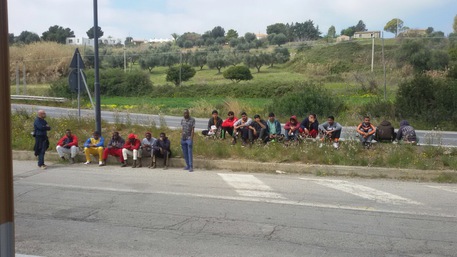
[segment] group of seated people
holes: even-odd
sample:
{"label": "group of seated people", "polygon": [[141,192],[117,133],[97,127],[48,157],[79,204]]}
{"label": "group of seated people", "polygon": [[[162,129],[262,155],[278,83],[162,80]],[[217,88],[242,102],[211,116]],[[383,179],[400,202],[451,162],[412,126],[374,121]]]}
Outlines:
{"label": "group of seated people", "polygon": [[[91,155],[98,158],[99,162],[99,166],[105,166],[109,155],[119,158],[122,167],[126,167],[128,158],[132,156],[133,160],[132,168],[142,167],[141,157],[151,157],[151,161],[148,168],[156,168],[156,158],[163,158],[164,169],[168,169],[169,159],[171,156],[170,141],[164,132],[160,133],[159,139],[152,137],[152,132],[146,132],[145,137],[141,140],[133,133],[128,135],[127,140],[124,140],[116,131],[112,133],[112,137],[105,147],[105,140],[98,131],[95,131],[91,137],[84,142],[84,152],[86,159],[85,164],[91,164]],[[65,154],[70,156],[69,163],[75,163],[75,157],[79,152],[78,139],[76,135],[72,134],[71,130],[67,129],[65,135],[57,143],[56,149],[60,157],[65,161]]]}
{"label": "group of seated people", "polygon": [[[285,133],[282,134],[281,124],[275,117],[275,113],[270,113],[267,120],[262,119],[257,113],[251,120],[245,112],[241,112],[241,119],[236,118],[233,111],[228,112],[228,116],[224,121],[218,116],[218,112],[214,110],[211,117],[208,122],[208,129],[203,131],[203,135],[208,136],[219,137],[225,139],[227,134],[232,137],[232,145],[235,145],[240,139],[243,146],[250,145],[257,141],[264,143],[286,140],[286,142],[302,140],[309,138],[314,139],[319,136],[321,142],[320,147],[324,141],[330,141],[335,149],[339,148],[339,142],[343,127],[335,120],[334,116],[328,116],[326,121],[320,125],[316,114],[312,113],[300,123],[296,116],[291,116],[288,122],[286,122],[283,128]],[[400,140],[410,143],[416,143],[417,139],[414,128],[405,120],[400,123],[400,128],[397,134],[389,121],[383,121],[377,129],[370,121],[370,117],[365,117],[362,123],[357,126],[357,135],[364,146],[369,147],[374,139],[382,142]]]}

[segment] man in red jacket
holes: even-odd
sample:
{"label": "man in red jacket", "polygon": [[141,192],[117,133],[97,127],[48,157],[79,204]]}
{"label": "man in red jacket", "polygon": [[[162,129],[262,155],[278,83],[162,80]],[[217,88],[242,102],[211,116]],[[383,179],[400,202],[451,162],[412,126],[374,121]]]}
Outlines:
{"label": "man in red jacket", "polygon": [[65,156],[63,155],[67,154],[70,155],[70,163],[73,164],[75,163],[75,158],[79,151],[78,143],[78,139],[76,135],[72,135],[71,129],[67,129],[66,131],[66,135],[61,138],[58,142],[56,148],[57,151],[61,159],[65,160]]}
{"label": "man in red jacket", "polygon": [[234,124],[238,119],[234,116],[234,112],[229,110],[227,119],[222,122],[222,138],[225,139],[225,134],[227,133],[231,136],[233,136]]}
{"label": "man in red jacket", "polygon": [[128,156],[133,156],[133,163],[132,168],[136,168],[137,163],[138,153],[141,143],[140,141],[135,134],[128,134],[128,139],[124,145],[122,151],[123,156],[124,160],[122,163],[121,167],[126,167],[127,165],[127,160]]}

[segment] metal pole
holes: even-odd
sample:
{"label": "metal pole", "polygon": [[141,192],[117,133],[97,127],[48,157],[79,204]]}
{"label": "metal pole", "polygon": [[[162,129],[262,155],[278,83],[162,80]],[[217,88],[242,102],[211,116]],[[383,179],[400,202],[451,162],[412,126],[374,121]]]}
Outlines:
{"label": "metal pole", "polygon": [[125,45],[123,51],[124,49],[124,72],[128,71],[127,70],[126,55],[126,48]]}
{"label": "metal pole", "polygon": [[82,120],[81,119],[81,115],[80,100],[80,91],[81,83],[80,78],[81,74],[80,63],[79,58],[80,60],[79,51],[77,54],[77,76],[78,94],[77,100],[78,102],[78,121]]}
{"label": "metal pole", "polygon": [[99,53],[98,30],[98,5],[97,0],[92,1],[94,5],[93,9],[94,13],[94,60],[95,80],[94,84],[95,92],[95,112],[96,130],[100,133],[102,133],[101,128],[101,111],[100,94],[99,71]]}
{"label": "metal pole", "polygon": [[384,81],[384,100],[387,100],[386,85],[386,64],[385,59],[384,44],[384,40],[383,31],[382,33],[382,59],[383,65]]}
{"label": "metal pole", "polygon": [[180,63],[179,78],[179,86],[181,86],[182,80],[182,52],[180,52]]}
{"label": "metal pole", "polygon": [[2,117],[2,121],[0,124],[0,176],[0,257],[8,257],[15,256],[14,213],[13,173],[12,160],[11,135],[11,114],[9,65],[8,26],[8,11],[7,0],[0,0],[0,117]]}
{"label": "metal pole", "polygon": [[373,33],[372,36],[372,52],[371,67],[371,72],[375,71],[374,70],[374,46],[375,38]]}
{"label": "metal pole", "polygon": [[19,67],[17,61],[16,63],[16,95],[19,95],[19,86],[20,82],[19,73]]}
{"label": "metal pole", "polygon": [[27,64],[23,63],[23,81],[24,91],[24,95],[28,94],[27,93],[26,86],[27,86],[26,77],[26,65]]}

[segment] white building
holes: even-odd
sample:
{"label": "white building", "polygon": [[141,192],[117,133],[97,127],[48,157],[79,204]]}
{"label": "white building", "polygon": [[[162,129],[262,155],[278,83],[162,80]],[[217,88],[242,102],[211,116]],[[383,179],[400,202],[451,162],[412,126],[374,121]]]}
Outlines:
{"label": "white building", "polygon": [[[94,39],[92,39],[81,37],[69,37],[67,38],[66,39],[66,44],[69,45],[81,45],[94,46]],[[110,37],[106,38],[99,38],[99,44],[112,45],[123,44],[123,43],[122,39],[117,39]]]}
{"label": "white building", "polygon": [[381,31],[363,31],[361,32],[355,32],[354,36],[352,37],[355,39],[363,39],[380,38],[381,36]]}
{"label": "white building", "polygon": [[155,39],[150,39],[149,42],[152,43],[161,43],[172,42],[173,40],[174,39],[164,38],[153,38]]}

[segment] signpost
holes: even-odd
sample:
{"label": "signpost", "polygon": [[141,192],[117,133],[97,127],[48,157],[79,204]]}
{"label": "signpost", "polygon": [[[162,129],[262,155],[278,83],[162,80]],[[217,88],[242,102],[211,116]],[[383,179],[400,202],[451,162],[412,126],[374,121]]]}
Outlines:
{"label": "signpost", "polygon": [[70,68],[72,68],[72,71],[70,72],[69,79],[69,84],[71,91],[75,92],[75,90],[78,94],[78,116],[80,120],[81,114],[80,100],[81,90],[81,80],[84,84],[86,89],[91,103],[94,108],[94,104],[92,98],[91,93],[87,85],[86,79],[86,75],[84,74],[83,70],[85,67],[84,63],[82,59],[79,51],[77,47],[74,54],[74,55],[70,64]]}

